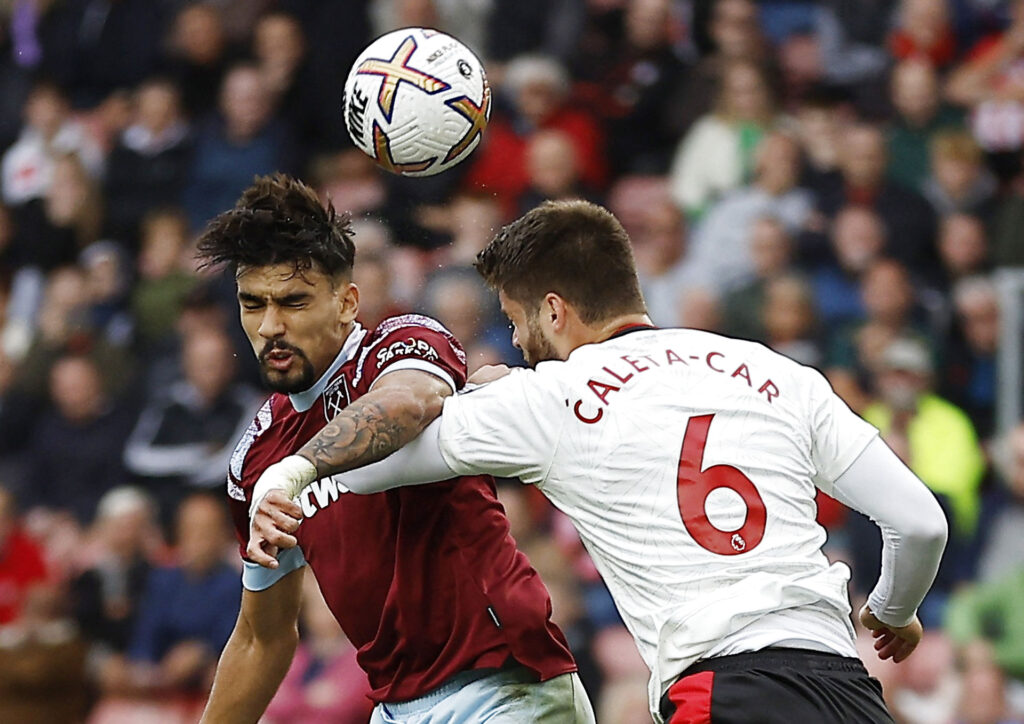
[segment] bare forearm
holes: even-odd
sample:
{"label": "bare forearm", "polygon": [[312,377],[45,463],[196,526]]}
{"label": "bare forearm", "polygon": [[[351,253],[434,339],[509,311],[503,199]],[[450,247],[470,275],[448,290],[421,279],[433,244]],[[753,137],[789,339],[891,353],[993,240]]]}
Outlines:
{"label": "bare forearm", "polygon": [[298,639],[297,631],[291,630],[288,635],[277,638],[270,644],[264,644],[236,629],[227,643],[218,665],[210,697],[200,724],[254,724],[259,720],[291,665]]}
{"label": "bare forearm", "polygon": [[388,387],[370,393],[349,405],[303,447],[296,453],[311,462],[316,467],[318,478],[349,470],[382,459],[411,441],[434,419],[442,412],[443,395],[396,387]]}

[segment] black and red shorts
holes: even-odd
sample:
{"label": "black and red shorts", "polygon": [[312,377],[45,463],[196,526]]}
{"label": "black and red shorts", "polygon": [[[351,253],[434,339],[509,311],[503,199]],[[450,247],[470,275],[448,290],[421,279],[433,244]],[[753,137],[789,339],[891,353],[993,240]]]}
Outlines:
{"label": "black and red shorts", "polygon": [[894,720],[884,704],[880,682],[869,676],[860,660],[826,653],[781,648],[713,658],[701,661],[688,668],[662,698],[660,710],[666,724],[892,724]]}

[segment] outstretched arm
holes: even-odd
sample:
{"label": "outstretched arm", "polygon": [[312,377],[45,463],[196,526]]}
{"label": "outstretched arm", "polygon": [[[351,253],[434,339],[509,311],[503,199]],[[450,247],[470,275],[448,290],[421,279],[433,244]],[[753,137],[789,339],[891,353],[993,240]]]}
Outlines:
{"label": "outstretched arm", "polygon": [[289,669],[298,640],[297,623],[304,569],[300,568],[290,573],[268,588],[257,592],[243,589],[241,610],[233,632],[220,658],[209,699],[200,724],[253,724],[259,720]]}
{"label": "outstretched arm", "polygon": [[254,487],[250,509],[251,526],[247,555],[252,561],[271,568],[277,567],[275,558],[278,548],[295,546],[296,541],[292,535],[298,527],[301,511],[290,501],[315,480],[380,460],[416,438],[430,422],[440,415],[445,398],[453,393],[451,385],[441,378],[425,371],[409,369],[388,373],[379,378],[370,391],[344,409],[296,453],[267,468]]}

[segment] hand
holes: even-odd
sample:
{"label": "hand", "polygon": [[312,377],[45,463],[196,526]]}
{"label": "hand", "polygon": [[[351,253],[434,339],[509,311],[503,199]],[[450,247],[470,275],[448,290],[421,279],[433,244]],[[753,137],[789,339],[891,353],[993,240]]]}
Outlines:
{"label": "hand", "polygon": [[293,498],[318,477],[316,466],[306,458],[300,455],[290,455],[267,467],[257,481],[253,489],[249,512],[250,521],[265,496],[272,490],[282,490],[288,499]]}
{"label": "hand", "polygon": [[860,609],[859,618],[861,623],[872,632],[872,636],[876,639],[874,647],[878,653],[878,657],[883,660],[891,658],[894,663],[899,663],[909,657],[921,640],[923,633],[922,625],[916,615],[908,625],[900,627],[894,627],[888,626],[877,619],[866,604]]}
{"label": "hand", "polygon": [[482,385],[496,380],[508,375],[512,370],[506,365],[500,364],[498,365],[486,365],[481,367],[470,376],[467,381],[469,384]]}
{"label": "hand", "polygon": [[250,520],[250,533],[246,553],[248,559],[266,568],[275,569],[279,566],[276,556],[280,550],[291,548],[297,545],[297,539],[293,534],[298,528],[303,516],[301,507],[288,497],[286,493],[279,489],[274,489],[263,496]]}

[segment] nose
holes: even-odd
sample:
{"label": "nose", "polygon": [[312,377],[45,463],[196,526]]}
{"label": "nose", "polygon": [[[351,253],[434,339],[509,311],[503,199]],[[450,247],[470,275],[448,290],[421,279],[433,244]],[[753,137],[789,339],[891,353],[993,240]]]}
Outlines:
{"label": "nose", "polygon": [[265,339],[274,339],[283,336],[285,330],[282,317],[273,306],[268,305],[264,311],[258,331],[259,335]]}
{"label": "nose", "polygon": [[520,348],[518,333],[517,328],[513,326],[512,331],[512,337],[511,339],[513,347],[517,349],[521,349]]}

